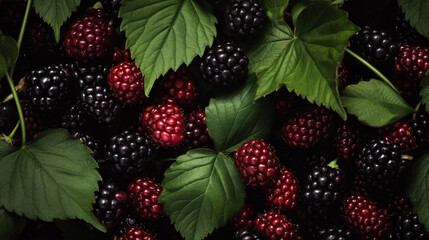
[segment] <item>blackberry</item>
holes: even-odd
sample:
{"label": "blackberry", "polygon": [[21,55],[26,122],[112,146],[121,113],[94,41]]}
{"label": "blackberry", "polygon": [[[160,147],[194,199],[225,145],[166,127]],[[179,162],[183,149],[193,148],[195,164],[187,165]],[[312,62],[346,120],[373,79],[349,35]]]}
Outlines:
{"label": "blackberry", "polygon": [[413,154],[417,147],[416,139],[413,131],[409,124],[403,121],[399,121],[395,123],[384,127],[379,129],[381,134],[387,142],[394,144],[399,144],[402,153],[407,154]]}
{"label": "blackberry", "polygon": [[234,234],[234,240],[262,240],[257,235],[248,230],[244,229],[238,229]]}
{"label": "blackberry", "polygon": [[331,135],[331,133],[333,122],[333,114],[324,108],[314,108],[312,111],[300,113],[296,113],[283,125],[282,129],[284,138],[288,145],[294,148],[309,148],[313,147],[318,143],[327,141]]}
{"label": "blackberry", "polygon": [[91,87],[87,87],[82,91],[80,96],[83,103],[83,107],[85,111],[87,111],[89,116],[99,124],[102,124],[106,126],[111,127],[116,120],[121,111],[121,107],[109,90],[106,86],[96,84],[98,85]]}
{"label": "blackberry", "polygon": [[39,111],[35,110],[33,105],[31,105],[28,101],[20,100],[22,108],[24,118],[27,137],[30,140],[35,139],[41,132],[47,128],[47,124],[46,121]]}
{"label": "blackberry", "polygon": [[382,30],[375,30],[368,26],[365,26],[351,38],[350,42],[352,49],[372,64],[383,69],[388,68],[393,65],[394,58],[398,50],[398,46],[392,39],[388,33]]}
{"label": "blackberry", "polygon": [[164,214],[163,209],[163,205],[157,201],[162,191],[162,186],[158,183],[151,179],[146,177],[147,178],[138,178],[133,181],[128,185],[127,189],[129,196],[131,205],[134,212],[139,215],[140,219],[151,220],[158,220],[162,218]]}
{"label": "blackberry", "polygon": [[223,88],[232,88],[238,86],[244,81],[248,71],[248,66],[249,60],[244,51],[241,47],[236,46],[236,44],[232,42],[227,42],[212,47],[209,51],[204,54],[200,67],[200,72],[203,78],[211,83],[212,85]]}
{"label": "blackberry", "polygon": [[295,224],[290,221],[286,217],[279,213],[271,211],[267,211],[259,215],[256,220],[255,225],[255,230],[257,234],[267,239],[295,240],[297,239],[298,235],[297,230]]}
{"label": "blackberry", "polygon": [[348,70],[345,64],[343,63],[342,62],[339,66],[338,73],[338,88],[340,92],[345,89],[346,86],[352,83],[349,81],[348,72]]}
{"label": "blackberry", "polygon": [[121,0],[104,0],[100,2],[103,4],[103,8],[106,12],[111,18],[118,18],[118,16],[120,5]]}
{"label": "blackberry", "polygon": [[88,134],[81,131],[76,131],[70,134],[72,138],[80,140],[84,145],[91,149],[93,158],[94,157],[99,157],[99,155],[102,151],[102,146],[100,140],[96,139],[92,136]]}
{"label": "blackberry", "polygon": [[278,159],[273,149],[267,143],[262,140],[257,140],[253,139],[245,143],[238,148],[234,155],[234,162],[241,176],[246,184],[253,188],[263,187],[262,188],[270,186],[274,183],[274,179],[277,175],[279,171]]}
{"label": "blackberry", "polygon": [[107,81],[107,77],[110,70],[108,66],[104,64],[100,63],[86,61],[82,62],[76,61],[69,65],[70,73],[71,75],[77,83],[79,88],[82,90],[88,87],[92,87],[99,84],[105,84]]}
{"label": "blackberry", "polygon": [[193,111],[188,115],[187,120],[187,124],[185,132],[185,138],[183,144],[186,150],[198,148],[210,147],[212,144],[212,140],[208,132],[206,121],[206,114],[202,111]]}
{"label": "blackberry", "polygon": [[357,162],[360,177],[365,181],[371,185],[376,186],[388,184],[396,181],[404,170],[407,163],[406,160],[401,158],[401,152],[399,144],[391,144],[384,140],[376,139],[368,143],[363,149],[361,153]]}
{"label": "blackberry", "polygon": [[266,188],[267,201],[271,208],[282,212],[287,211],[295,210],[298,204],[298,200],[300,187],[296,178],[292,172],[284,166],[280,168],[278,175],[274,179],[274,183],[273,187]]}
{"label": "blackberry", "polygon": [[151,144],[149,140],[143,133],[130,131],[127,130],[113,137],[112,137],[107,145],[106,150],[106,159],[111,162],[111,166],[113,173],[123,175],[137,173],[142,171],[145,163],[152,159],[155,155],[155,149]]}
{"label": "blackberry", "polygon": [[52,111],[57,109],[67,99],[67,95],[69,90],[69,83],[68,74],[59,66],[49,66],[45,68],[40,68],[33,70],[30,74],[25,77],[26,90],[32,104],[37,107],[40,111]]}
{"label": "blackberry", "polygon": [[0,29],[4,35],[9,35],[18,40],[19,31],[21,26],[25,11],[26,7],[26,2],[23,0],[0,0]]}
{"label": "blackberry", "polygon": [[426,146],[429,145],[429,115],[425,112],[421,113],[416,114],[416,119],[411,122],[410,125],[413,131],[416,138],[416,142],[419,147],[421,148]]}
{"label": "blackberry", "polygon": [[354,240],[358,239],[354,235],[352,231],[343,227],[337,227],[339,226],[336,227],[319,229],[316,234],[316,240]]}
{"label": "blackberry", "polygon": [[391,235],[390,239],[393,240],[428,240],[429,238],[429,234],[425,229],[424,225],[420,222],[417,215],[409,213],[410,214],[405,215],[401,215],[397,217],[395,221],[393,233]]}
{"label": "blackberry", "polygon": [[64,113],[61,117],[61,127],[65,128],[69,130],[76,130],[81,129],[85,126],[86,122],[86,115],[85,111],[83,111],[81,104],[79,100],[74,101],[74,104],[69,104]]}
{"label": "blackberry", "polygon": [[2,133],[7,135],[13,130],[19,119],[17,110],[14,101],[8,101],[0,104],[0,134]]}
{"label": "blackberry", "polygon": [[387,238],[390,227],[390,223],[388,215],[386,210],[379,208],[376,204],[366,197],[361,195],[352,195],[345,200],[342,207],[345,223],[353,230],[360,234],[361,239],[383,239]]}
{"label": "blackberry", "polygon": [[334,147],[336,150],[338,155],[343,159],[349,159],[354,160],[358,155],[361,148],[361,141],[360,132],[354,125],[347,123],[343,123],[337,130],[334,142]]}
{"label": "blackberry", "polygon": [[233,219],[233,223],[235,228],[246,229],[252,229],[254,226],[254,221],[256,217],[256,213],[255,212],[252,208],[252,206],[246,203],[244,205]]}
{"label": "blackberry", "polygon": [[395,61],[394,72],[402,78],[409,79],[413,81],[417,81],[423,78],[424,75],[429,68],[429,47],[423,47],[404,44],[399,45],[399,52],[395,57]]}
{"label": "blackberry", "polygon": [[159,240],[154,235],[146,231],[145,231],[140,227],[133,227],[129,229],[127,229],[127,230],[124,234],[118,237],[117,240]]}
{"label": "blackberry", "polygon": [[144,91],[144,78],[138,66],[137,67],[133,61],[124,61],[113,67],[112,67],[108,76],[108,85],[119,101],[126,105],[131,105],[141,101],[146,98]]}
{"label": "blackberry", "polygon": [[285,119],[288,117],[289,112],[292,108],[297,99],[297,95],[288,91],[285,87],[281,88],[281,89],[274,93],[274,100],[276,112],[280,117],[280,118]]}
{"label": "blackberry", "polygon": [[396,14],[394,22],[394,32],[393,36],[396,38],[397,42],[404,43],[406,43],[416,45],[423,45],[428,46],[429,44],[429,40],[423,36],[418,33],[415,29],[415,28],[410,25],[409,21],[406,20],[404,14],[400,8],[398,8],[396,12]]}
{"label": "blackberry", "polygon": [[227,35],[237,39],[242,39],[255,37],[261,30],[263,25],[265,15],[263,10],[258,0],[233,0],[230,7],[226,13],[226,21],[225,31]]}
{"label": "blackberry", "polygon": [[336,169],[326,165],[321,166],[317,166],[312,169],[308,175],[306,184],[304,186],[303,197],[307,204],[313,207],[318,208],[328,208],[332,207],[337,206],[342,199],[344,192],[344,184],[345,178],[344,174],[341,169]]}
{"label": "blackberry", "polygon": [[111,229],[119,220],[125,209],[124,207],[128,200],[128,197],[125,192],[118,190],[118,186],[112,182],[102,182],[99,191],[95,195],[95,202],[93,206],[93,211],[95,215],[99,220],[102,225],[108,229]]}

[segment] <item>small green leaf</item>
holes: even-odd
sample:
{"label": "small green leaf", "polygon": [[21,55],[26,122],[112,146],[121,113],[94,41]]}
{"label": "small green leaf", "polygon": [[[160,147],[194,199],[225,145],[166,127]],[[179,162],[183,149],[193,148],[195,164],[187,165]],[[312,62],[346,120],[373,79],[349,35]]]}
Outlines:
{"label": "small green leaf", "polygon": [[268,17],[271,21],[284,21],[284,12],[287,7],[289,3],[289,0],[266,0],[261,2],[265,10]]}
{"label": "small green leaf", "polygon": [[56,41],[59,42],[60,36],[60,28],[65,21],[71,16],[72,12],[76,11],[77,8],[80,4],[81,0],[34,0],[34,6],[35,10],[45,22],[52,26],[54,33]]}
{"label": "small green leaf", "polygon": [[429,1],[425,0],[399,0],[399,4],[405,14],[405,18],[409,21],[411,26],[415,28],[419,33],[429,38]]}
{"label": "small green leaf", "polygon": [[84,145],[78,140],[71,139],[66,129],[48,129],[42,133],[33,142],[22,148],[0,158],[0,207],[4,207],[8,211],[33,219],[37,218],[49,222],[55,219],[72,219],[77,218],[85,220],[101,231],[106,231],[91,212],[94,199],[94,191],[98,191],[98,181],[102,180],[97,170],[98,165],[91,155],[91,150]]}
{"label": "small green leaf", "polygon": [[145,77],[145,94],[149,95],[151,89],[155,81],[159,76],[167,73],[170,69],[177,70],[184,63],[188,66],[194,58],[203,54],[207,46],[211,46],[216,33],[215,23],[218,22],[212,12],[212,8],[206,1],[188,0],[122,0],[119,14],[122,19],[121,30],[124,31],[127,38],[126,45],[135,61]]}
{"label": "small green leaf", "polygon": [[222,153],[217,153],[209,149],[196,149],[188,152],[184,155],[178,157],[176,161],[166,170],[164,179],[162,183],[163,190],[158,200],[164,204],[164,210],[174,224],[176,229],[188,240],[199,240],[204,238],[215,229],[225,225],[227,221],[237,213],[244,203],[245,195],[245,187],[231,157],[227,156]]}
{"label": "small green leaf", "polygon": [[341,103],[338,88],[337,71],[349,39],[358,29],[352,22],[347,19],[347,13],[336,6],[327,1],[301,1],[292,8],[292,17],[295,28],[294,33],[284,21],[277,21],[268,23],[260,38],[256,39],[254,46],[248,53],[250,61],[249,69],[257,74],[258,80],[258,87],[256,98],[266,95],[278,89],[281,83],[285,83],[286,87],[318,105],[323,105],[336,111],[342,118],[346,120],[346,113]]}
{"label": "small green leaf", "polygon": [[14,65],[17,59],[18,55],[18,50],[16,41],[12,37],[3,35],[0,35],[0,79],[1,79],[5,76],[8,69]]}
{"label": "small green leaf", "polygon": [[427,152],[419,158],[414,160],[412,164],[408,169],[405,178],[405,190],[407,195],[411,202],[413,207],[413,211],[418,215],[420,221],[425,227],[428,232],[429,230],[429,153]]}
{"label": "small green leaf", "polygon": [[25,226],[26,220],[25,218],[15,215],[17,214],[10,213],[4,210],[4,208],[0,208],[0,239],[4,239],[11,240],[18,239],[18,238],[20,234],[23,230]]}
{"label": "small green leaf", "polygon": [[233,152],[243,143],[253,138],[258,139],[266,138],[269,136],[274,117],[274,110],[271,104],[265,99],[258,99],[255,103],[254,98],[256,90],[255,77],[252,74],[238,91],[221,95],[211,100],[209,106],[205,109],[207,126],[210,135],[214,141],[215,147],[218,151],[227,152]]}
{"label": "small green leaf", "polygon": [[425,75],[421,81],[420,85],[422,89],[421,90],[420,95],[422,98],[422,104],[424,104],[426,111],[429,112],[429,69],[425,74]]}
{"label": "small green leaf", "polygon": [[401,96],[385,83],[379,80],[372,79],[369,81],[362,81],[357,84],[347,86],[343,93],[342,100],[344,105],[349,113],[357,116],[360,122],[373,127],[381,127],[399,120],[414,111]]}

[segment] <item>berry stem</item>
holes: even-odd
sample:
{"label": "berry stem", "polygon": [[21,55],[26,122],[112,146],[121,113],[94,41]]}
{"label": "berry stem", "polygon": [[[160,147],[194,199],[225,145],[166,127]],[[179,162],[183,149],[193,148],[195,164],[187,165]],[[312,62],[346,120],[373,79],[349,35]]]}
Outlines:
{"label": "berry stem", "polygon": [[17,130],[20,125],[20,121],[18,121],[15,127],[11,133],[9,135],[5,137],[5,141],[9,143],[11,143],[13,139],[14,135],[15,134]]}
{"label": "berry stem", "polygon": [[416,116],[422,104],[422,101],[420,100],[414,109],[413,115],[412,116],[412,120],[415,120],[416,118]]}
{"label": "berry stem", "polygon": [[355,58],[363,64],[379,77],[394,90],[399,94],[400,94],[399,90],[388,80],[386,76],[385,76],[378,70],[368,62],[357,54],[348,48],[346,48],[345,51]]}
{"label": "berry stem", "polygon": [[409,161],[413,160],[413,156],[408,155],[404,154],[405,155],[401,155],[401,159],[408,160]]}
{"label": "berry stem", "polygon": [[[8,72],[6,72],[6,77],[8,81],[10,88],[12,92],[13,97],[17,108],[20,120],[21,130],[21,138],[22,136],[21,146],[24,147],[26,143],[26,134],[25,123],[23,113],[19,99],[19,98],[12,79]],[[31,2],[31,0],[28,1]]]}

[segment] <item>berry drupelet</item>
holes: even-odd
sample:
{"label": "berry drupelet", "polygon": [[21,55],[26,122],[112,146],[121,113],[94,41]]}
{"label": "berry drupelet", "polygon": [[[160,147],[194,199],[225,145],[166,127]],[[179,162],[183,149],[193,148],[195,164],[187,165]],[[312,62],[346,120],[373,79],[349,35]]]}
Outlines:
{"label": "berry drupelet", "polygon": [[149,178],[137,178],[128,185],[128,193],[131,205],[133,210],[141,219],[150,220],[158,220],[164,215],[163,208],[162,204],[158,202],[158,198],[162,191],[161,185],[157,183],[153,180]]}
{"label": "berry drupelet", "polygon": [[131,105],[140,102],[146,98],[144,90],[144,78],[139,68],[135,64],[134,62],[124,61],[115,66],[111,68],[110,72],[108,75],[108,83],[110,88],[117,98],[121,102],[126,105]]}
{"label": "berry drupelet", "polygon": [[298,204],[299,193],[300,187],[297,179],[292,172],[285,167],[281,167],[278,174],[274,179],[274,185],[266,190],[267,197],[267,201],[272,209],[278,210],[279,212],[295,210]]}

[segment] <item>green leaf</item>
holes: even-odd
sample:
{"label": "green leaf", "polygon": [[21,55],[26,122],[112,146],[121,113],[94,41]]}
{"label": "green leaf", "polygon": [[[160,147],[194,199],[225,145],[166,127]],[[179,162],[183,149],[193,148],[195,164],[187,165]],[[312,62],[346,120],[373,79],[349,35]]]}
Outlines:
{"label": "green leaf", "polygon": [[289,0],[266,0],[261,2],[265,10],[268,17],[271,21],[283,21],[284,17],[284,12],[287,7],[289,3]]}
{"label": "green leaf", "polygon": [[45,22],[52,26],[54,33],[56,41],[59,42],[60,36],[60,28],[65,21],[71,16],[72,12],[76,11],[77,8],[80,4],[81,0],[34,0],[34,6],[35,10]]}
{"label": "green leaf", "polygon": [[54,220],[55,225],[63,232],[64,240],[104,240],[109,239],[109,236],[105,233],[99,232],[101,231],[96,231],[90,230],[85,222],[78,220],[66,220],[68,221],[60,220],[56,220],[58,219]]}
{"label": "green leaf", "polygon": [[344,105],[349,113],[357,116],[360,122],[373,127],[381,127],[399,120],[414,111],[401,96],[385,83],[379,80],[372,79],[369,81],[362,81],[357,84],[347,86],[343,93],[342,100]]}
{"label": "green leaf", "polygon": [[188,152],[184,155],[178,157],[176,161],[166,170],[164,179],[162,183],[163,190],[158,200],[164,204],[164,210],[174,224],[176,229],[188,240],[199,240],[204,238],[215,229],[225,225],[228,219],[232,218],[239,210],[244,203],[245,195],[245,187],[231,157],[227,156],[222,153],[217,153],[209,149],[196,149]]}
{"label": "green leaf", "polygon": [[412,164],[408,169],[405,178],[405,190],[407,195],[411,202],[413,207],[413,211],[418,215],[420,221],[425,227],[428,232],[429,230],[429,153],[427,152],[419,158],[414,160]]}
{"label": "green leaf", "polygon": [[248,53],[250,61],[249,69],[257,74],[258,80],[258,87],[256,98],[266,95],[278,89],[281,83],[285,83],[287,88],[306,98],[311,102],[325,106],[336,111],[342,118],[346,120],[346,113],[341,103],[338,88],[338,68],[349,39],[358,29],[352,22],[347,19],[347,13],[326,1],[300,1],[292,10],[292,18],[295,29],[294,33],[284,21],[269,22],[266,27],[261,37],[255,40],[254,46]]}
{"label": "green leaf", "polygon": [[405,18],[409,21],[411,26],[415,28],[419,33],[429,38],[429,1],[425,0],[399,0],[399,4],[405,14]]}
{"label": "green leaf", "polygon": [[145,77],[145,94],[149,95],[151,89],[155,81],[159,76],[167,73],[170,69],[177,70],[184,63],[188,66],[196,56],[201,56],[204,52],[206,47],[211,45],[216,34],[216,30],[215,25],[217,21],[215,17],[212,13],[212,8],[206,1],[190,0],[122,0],[119,14],[122,19],[121,30],[124,31],[127,38],[126,45],[135,61]]}
{"label": "green leaf", "polygon": [[0,79],[1,79],[5,76],[8,69],[14,65],[17,59],[18,55],[18,50],[16,41],[12,37],[3,35],[0,35]]}
{"label": "green leaf", "polygon": [[422,89],[421,90],[420,95],[422,98],[422,104],[425,105],[425,108],[428,113],[429,111],[429,69],[425,74],[425,75],[421,81],[420,85]]}
{"label": "green leaf", "polygon": [[65,129],[48,129],[42,133],[33,142],[22,148],[0,158],[0,207],[4,207],[7,211],[14,212],[19,215],[23,215],[31,219],[39,219],[50,222],[54,219],[72,219],[77,218],[85,220],[101,231],[105,231],[104,227],[100,224],[91,211],[94,200],[94,191],[98,190],[98,181],[102,180],[97,170],[98,165],[91,155],[91,150],[84,145],[78,140],[71,139]]}
{"label": "green leaf", "polygon": [[263,139],[269,136],[274,117],[274,110],[271,104],[265,99],[258,99],[255,103],[254,98],[256,90],[255,77],[253,73],[247,80],[240,89],[234,92],[221,95],[211,100],[209,106],[205,108],[206,117],[206,121],[209,133],[214,142],[216,150],[224,152],[233,152],[243,143],[251,139]]}
{"label": "green leaf", "polygon": [[18,239],[18,238],[20,234],[23,230],[25,226],[26,220],[25,218],[15,215],[17,214],[10,213],[6,211],[2,208],[0,208],[0,239],[4,239],[11,240]]}

